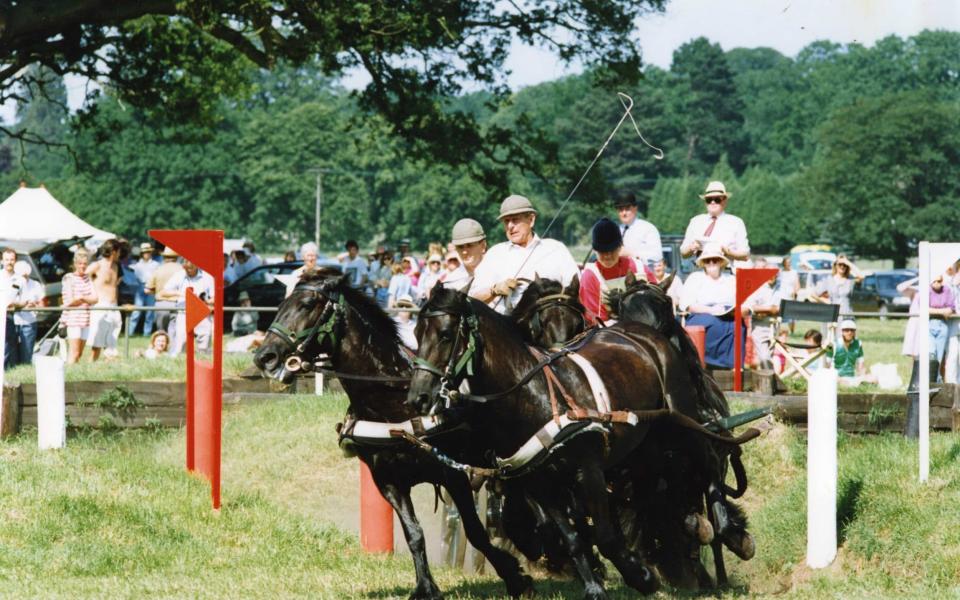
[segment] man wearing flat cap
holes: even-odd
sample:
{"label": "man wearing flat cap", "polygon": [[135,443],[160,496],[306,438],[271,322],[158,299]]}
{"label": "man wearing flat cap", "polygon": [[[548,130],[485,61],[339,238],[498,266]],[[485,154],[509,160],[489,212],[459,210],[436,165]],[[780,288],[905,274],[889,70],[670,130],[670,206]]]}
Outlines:
{"label": "man wearing flat cap", "polygon": [[614,203],[620,222],[624,253],[642,265],[651,266],[663,258],[661,238],[658,230],[653,224],[639,217],[636,196],[631,192],[622,192],[616,196]]}
{"label": "man wearing flat cap", "polygon": [[540,238],[534,231],[537,212],[528,198],[518,195],[510,195],[502,202],[498,218],[503,225],[508,240],[492,247],[476,270],[474,280],[470,290],[470,295],[488,304],[500,313],[509,314],[525,288],[521,279],[532,280],[537,276],[556,280],[566,287],[574,277],[579,277],[579,269],[571,254],[564,244],[556,240]]}
{"label": "man wearing flat cap", "polygon": [[745,225],[741,219],[725,211],[729,195],[721,181],[713,181],[708,184],[704,194],[700,196],[704,200],[707,212],[696,216],[690,220],[680,249],[682,256],[700,255],[706,243],[718,245],[723,257],[729,260],[747,260],[750,252]]}
{"label": "man wearing flat cap", "polygon": [[466,218],[458,220],[452,229],[451,241],[454,246],[460,265],[453,271],[448,271],[442,279],[444,287],[455,289],[462,289],[469,284],[473,278],[477,268],[483,260],[487,250],[487,244],[485,232],[481,224],[473,219]]}

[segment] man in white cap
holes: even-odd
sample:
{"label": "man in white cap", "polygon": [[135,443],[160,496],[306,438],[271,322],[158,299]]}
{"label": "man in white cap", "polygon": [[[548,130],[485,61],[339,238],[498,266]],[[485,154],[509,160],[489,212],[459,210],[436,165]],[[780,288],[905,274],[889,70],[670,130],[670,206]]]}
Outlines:
{"label": "man in white cap", "polygon": [[556,240],[540,238],[534,231],[537,212],[526,196],[510,195],[502,202],[498,218],[503,225],[508,241],[496,245],[490,249],[480,266],[476,269],[470,295],[488,304],[500,313],[509,314],[525,288],[519,279],[533,280],[537,276],[556,280],[566,287],[574,277],[579,277],[579,269],[571,254],[564,244]]}
{"label": "man in white cap", "polygon": [[487,244],[485,232],[481,224],[473,219],[466,218],[458,220],[452,230],[451,239],[458,257],[459,266],[445,275],[443,282],[444,287],[455,289],[462,289],[472,280],[477,268],[482,262],[487,251]]}
{"label": "man in white cap", "polygon": [[631,192],[623,192],[618,195],[614,203],[620,222],[620,229],[622,236],[624,254],[633,259],[640,265],[650,266],[663,259],[662,245],[659,232],[653,224],[638,217],[638,207],[635,195]]}
{"label": "man in white cap", "polygon": [[705,244],[710,242],[719,244],[719,248],[725,258],[732,260],[747,260],[750,252],[746,229],[742,219],[725,212],[729,195],[721,181],[711,181],[701,198],[705,201],[707,212],[693,217],[689,223],[680,249],[683,257],[701,253]]}
{"label": "man in white cap", "polygon": [[[132,270],[138,282],[134,300],[136,306],[142,306],[151,307],[155,305],[155,293],[146,293],[146,284],[155,270],[160,267],[160,263],[154,260],[154,246],[149,242],[140,243],[140,259],[133,265]],[[145,314],[141,311],[135,311],[130,316],[127,329],[128,335],[134,333],[142,315],[144,318],[143,335],[148,337],[152,334],[156,313],[148,310]]]}

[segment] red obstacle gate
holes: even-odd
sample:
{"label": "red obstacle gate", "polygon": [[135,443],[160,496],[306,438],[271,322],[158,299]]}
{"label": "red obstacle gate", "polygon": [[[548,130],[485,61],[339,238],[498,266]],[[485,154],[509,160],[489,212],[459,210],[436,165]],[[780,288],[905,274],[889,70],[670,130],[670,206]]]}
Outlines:
{"label": "red obstacle gate", "polygon": [[[210,481],[213,509],[220,509],[222,386],[223,283],[223,230],[150,230],[149,235],[196,265],[214,278],[214,305],[213,310],[188,287],[186,294],[186,362],[187,366],[186,431],[186,466],[189,471],[201,474]],[[213,313],[212,350],[212,361],[198,360],[195,356],[195,339],[194,328]]]}

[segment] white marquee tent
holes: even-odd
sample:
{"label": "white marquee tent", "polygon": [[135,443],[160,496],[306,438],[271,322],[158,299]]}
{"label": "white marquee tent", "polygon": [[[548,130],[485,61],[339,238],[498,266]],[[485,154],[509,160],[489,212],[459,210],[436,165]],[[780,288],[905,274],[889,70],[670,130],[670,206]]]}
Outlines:
{"label": "white marquee tent", "polygon": [[76,237],[85,237],[90,236],[92,240],[101,241],[116,237],[114,234],[94,227],[73,213],[53,197],[45,187],[31,188],[23,186],[0,204],[0,241],[38,241],[49,242]]}

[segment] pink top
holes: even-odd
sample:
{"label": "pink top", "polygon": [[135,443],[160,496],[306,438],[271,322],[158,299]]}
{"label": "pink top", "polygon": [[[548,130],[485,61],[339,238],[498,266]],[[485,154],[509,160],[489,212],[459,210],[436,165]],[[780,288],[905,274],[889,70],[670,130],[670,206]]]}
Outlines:
{"label": "pink top", "polygon": [[[81,277],[73,273],[64,276],[62,283],[63,305],[69,305],[74,299],[91,295],[93,291],[92,283],[89,277],[85,275]],[[88,327],[90,323],[90,311],[87,304],[63,311],[62,322],[69,327]]]}

